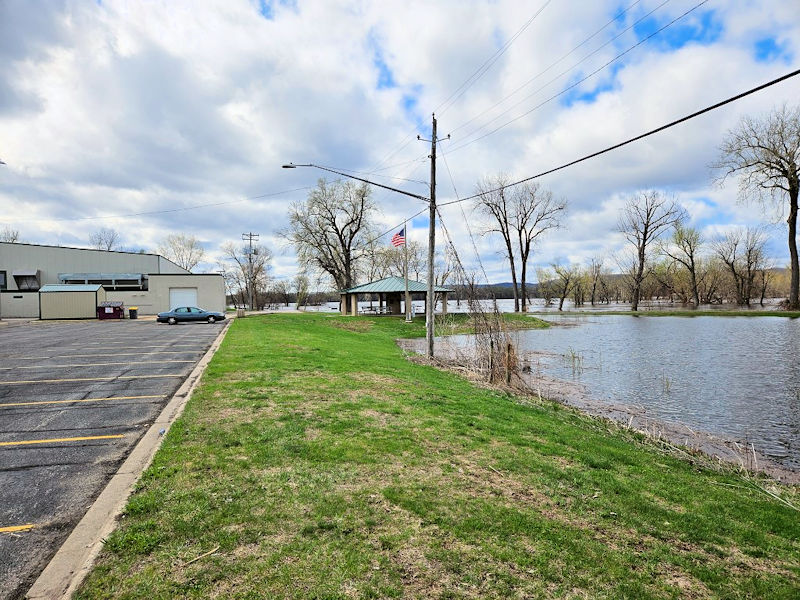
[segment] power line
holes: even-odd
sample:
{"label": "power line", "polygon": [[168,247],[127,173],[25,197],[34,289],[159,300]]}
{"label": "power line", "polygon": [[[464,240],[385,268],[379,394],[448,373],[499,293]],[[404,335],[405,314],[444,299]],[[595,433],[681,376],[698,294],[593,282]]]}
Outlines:
{"label": "power line", "polygon": [[[552,0],[547,0],[545,3],[498,51],[488,59],[447,98],[432,112],[438,112],[441,107],[445,107],[442,112],[451,106],[470,86],[474,84],[511,45],[549,4]],[[374,173],[386,162],[391,158],[400,152],[414,140],[415,130],[401,141],[398,148],[386,155],[376,166],[373,170]],[[456,98],[452,97],[457,94]],[[474,77],[479,73],[478,77]],[[475,79],[470,83],[473,78]]]}
{"label": "power line", "polygon": [[[512,183],[482,193],[492,193],[527,182],[558,171],[625,146],[639,140],[650,136],[697,117],[789,79],[800,74],[800,69],[789,73],[717,103],[644,133],[604,149],[582,157],[559,166]],[[365,245],[371,244],[394,230],[406,221],[412,220],[426,211],[427,206],[406,219],[367,241]],[[447,202],[440,203],[439,207],[460,203],[477,198],[481,194],[474,195]]]}
{"label": "power line", "polygon": [[456,102],[470,87],[476,83],[511,46],[516,40],[533,22],[544,10],[549,5],[552,0],[547,0],[522,26],[509,40],[488,59],[471,75],[444,101],[434,109],[434,113],[438,112],[442,114]]}
{"label": "power line", "polygon": [[13,219],[3,222],[20,222],[27,223],[96,220],[113,219],[164,214],[209,207],[221,206],[253,200],[283,195],[300,191],[305,191],[313,188],[309,186],[308,186],[254,196],[230,201],[195,205],[170,209],[113,215],[86,217],[74,217],[43,219],[33,219],[17,220]]}
{"label": "power line", "polygon": [[[459,203],[459,207],[461,211],[474,252],[481,270],[488,285],[490,282],[475,241],[469,222],[463,209],[463,205]],[[442,151],[442,157],[450,179],[456,198],[459,199],[459,194],[444,151]],[[444,222],[442,218],[441,213],[437,207],[442,227],[445,227]]]}
{"label": "power line", "polygon": [[[638,42],[613,58],[594,71],[545,100],[527,111],[508,121],[491,131],[480,136],[467,141],[456,147],[451,149],[451,153],[456,151],[493,134],[528,115],[586,81],[639,46],[643,44],[675,23],[708,2],[710,0],[704,0]],[[485,125],[472,132],[471,135],[479,131],[498,118],[520,104],[518,103],[503,113],[502,113],[490,121]]]}
{"label": "power line", "polygon": [[[566,168],[617,149],[670,128],[750,95],[796,76],[800,73],[800,68],[768,82],[695,112],[654,129],[601,150],[587,155],[554,168],[541,172],[537,174],[483,193],[492,193],[530,181]],[[476,198],[483,194],[473,194],[475,195],[439,204],[445,206],[462,202]]]}
{"label": "power line", "polygon": [[[421,184],[427,186],[428,182],[420,180],[412,179],[404,177],[386,175],[382,175],[374,171],[368,172],[354,170],[352,169],[338,168],[340,171],[352,174],[367,175],[382,177],[386,179],[390,179],[404,181]],[[332,169],[338,169],[335,167],[326,167]]]}
{"label": "power line", "polygon": [[[541,76],[568,57],[633,8],[642,1],[637,0],[615,15],[612,19],[557,60],[541,71],[496,103],[462,124],[450,130],[451,134],[465,127],[511,98]],[[603,44],[545,85],[545,87],[566,73],[579,65],[603,48],[617,39],[671,0],[664,0],[664,2],[649,12],[630,26]],[[526,97],[523,101],[542,89],[540,89]],[[519,104],[506,109],[503,114]]]}

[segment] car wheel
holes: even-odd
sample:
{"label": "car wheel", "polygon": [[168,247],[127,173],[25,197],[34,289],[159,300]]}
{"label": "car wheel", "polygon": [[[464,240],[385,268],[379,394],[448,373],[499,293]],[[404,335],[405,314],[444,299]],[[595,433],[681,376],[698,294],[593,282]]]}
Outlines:
{"label": "car wheel", "polygon": [[216,319],[214,316],[209,316],[208,319],[208,323],[211,324],[215,323]]}
{"label": "car wheel", "polygon": [[168,324],[173,325],[177,324],[177,319],[174,317],[169,317],[168,320]]}

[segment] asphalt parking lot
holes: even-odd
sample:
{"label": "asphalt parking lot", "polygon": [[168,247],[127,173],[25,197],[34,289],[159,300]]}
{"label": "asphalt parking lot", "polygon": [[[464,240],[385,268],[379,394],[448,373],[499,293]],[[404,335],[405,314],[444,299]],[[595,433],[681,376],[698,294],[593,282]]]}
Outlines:
{"label": "asphalt parking lot", "polygon": [[224,324],[193,323],[170,326],[147,320],[121,321],[42,322],[0,325],[0,600],[21,598],[149,426],[219,334]]}

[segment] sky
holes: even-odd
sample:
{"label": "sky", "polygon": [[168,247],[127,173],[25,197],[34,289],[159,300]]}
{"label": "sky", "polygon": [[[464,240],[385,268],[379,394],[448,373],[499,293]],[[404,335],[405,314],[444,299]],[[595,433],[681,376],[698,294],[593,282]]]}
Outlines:
{"label": "sky", "polygon": [[[288,205],[304,199],[320,177],[334,177],[313,168],[281,169],[286,162],[321,164],[427,197],[430,147],[431,116],[437,114],[439,138],[437,168],[439,204],[472,195],[479,180],[503,174],[516,181],[622,141],[797,69],[800,62],[800,0],[453,0],[425,1],[245,0],[0,0],[0,160],[0,228],[11,227],[30,243],[88,246],[91,234],[101,228],[115,228],[125,249],[152,251],[171,232],[195,235],[208,253],[199,270],[214,271],[221,245],[251,231],[274,253],[273,276],[291,279],[297,272],[295,253],[277,234],[286,226]],[[710,166],[726,133],[745,115],[760,116],[779,106],[800,103],[800,76],[619,150],[536,180],[569,204],[563,227],[544,236],[534,251],[529,270],[555,262],[580,264],[601,256],[609,267],[625,242],[616,227],[620,208],[630,196],[650,188],[675,196],[708,239],[736,226],[766,224],[770,236],[769,251],[777,267],[788,263],[784,206],[740,203],[735,179],[718,185]],[[466,268],[493,283],[510,280],[501,245],[469,201],[443,207],[441,216]],[[426,208],[422,201],[376,188],[377,226],[386,244],[405,219]],[[408,239],[426,243],[428,222],[424,213],[409,223]]]}

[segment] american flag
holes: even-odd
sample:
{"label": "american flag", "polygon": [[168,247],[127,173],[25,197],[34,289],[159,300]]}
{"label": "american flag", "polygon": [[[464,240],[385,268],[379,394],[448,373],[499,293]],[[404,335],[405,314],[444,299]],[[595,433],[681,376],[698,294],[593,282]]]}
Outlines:
{"label": "american flag", "polygon": [[392,236],[391,242],[393,246],[397,247],[405,245],[405,227],[399,231]]}

